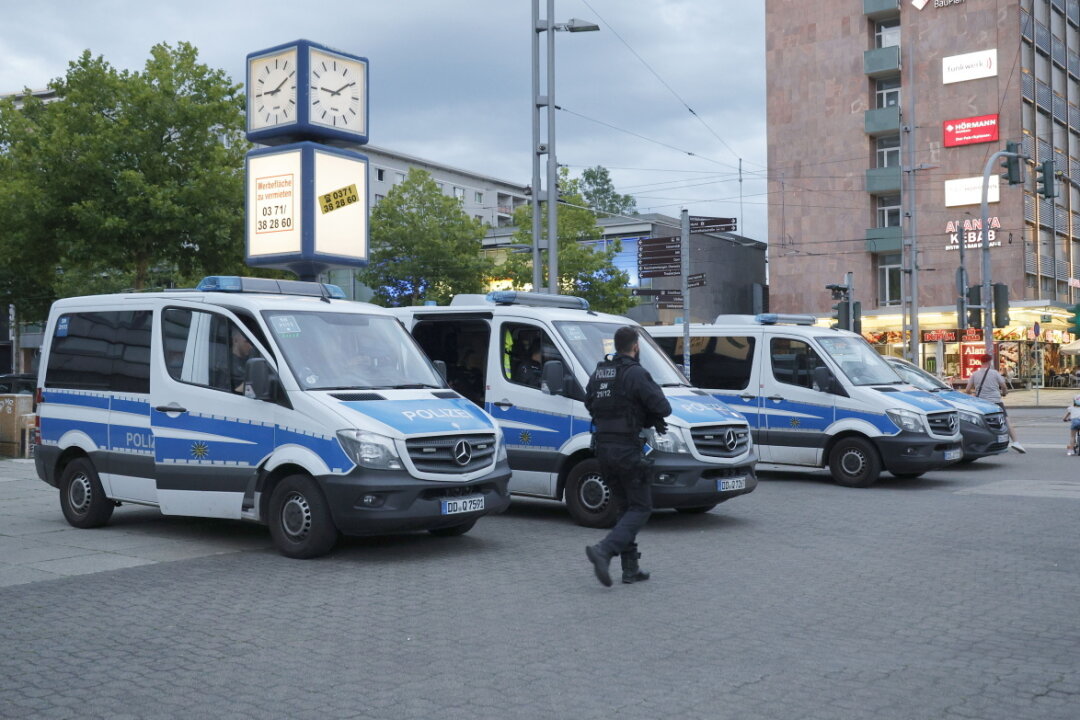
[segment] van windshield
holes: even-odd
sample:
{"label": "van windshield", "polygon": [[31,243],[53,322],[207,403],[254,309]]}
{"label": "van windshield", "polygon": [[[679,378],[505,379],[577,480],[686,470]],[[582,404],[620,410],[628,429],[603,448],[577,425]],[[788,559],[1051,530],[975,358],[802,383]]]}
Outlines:
{"label": "van windshield", "polygon": [[[614,353],[614,335],[616,330],[626,325],[619,323],[556,321],[555,325],[561,336],[587,372],[591,374],[597,365],[606,355]],[[683,375],[660,349],[649,334],[639,327],[640,363],[660,386],[690,386]]]}
{"label": "van windshield", "polygon": [[879,354],[863,338],[848,336],[817,336],[818,343],[825,352],[840,368],[853,385],[899,384],[903,382],[897,374]]}
{"label": "van windshield", "polygon": [[277,345],[301,387],[308,390],[444,387],[443,381],[412,338],[395,318],[368,314],[300,311],[264,311],[263,315]]}
{"label": "van windshield", "polygon": [[890,362],[890,367],[895,370],[900,377],[910,384],[921,389],[929,391],[951,390],[951,387],[926,371],[905,363],[895,362]]}

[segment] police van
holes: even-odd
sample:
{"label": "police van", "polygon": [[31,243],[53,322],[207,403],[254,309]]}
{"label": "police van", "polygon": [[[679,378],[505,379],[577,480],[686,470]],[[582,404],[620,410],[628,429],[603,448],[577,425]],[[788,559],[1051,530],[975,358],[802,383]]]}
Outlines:
{"label": "police van", "polygon": [[[635,323],[624,317],[593,312],[583,298],[515,292],[496,292],[485,295],[459,295],[447,306],[393,308],[431,359],[446,363],[451,387],[491,414],[502,428],[513,476],[509,488],[514,494],[565,501],[570,514],[580,524],[592,527],[608,527],[616,520],[620,507],[591,450],[591,419],[583,404],[588,379],[599,361],[614,351],[613,338],[617,328]],[[756,455],[746,420],[703,392],[692,387],[643,331],[640,343],[640,362],[664,391],[672,407],[666,435],[645,430],[652,461],[654,506],[691,513],[705,512],[730,498],[750,492],[756,487]]]}
{"label": "police van", "polygon": [[[858,334],[813,326],[813,316],[767,314],[755,316],[719,316],[713,324],[690,324],[690,372],[692,382],[744,415],[750,423],[762,463],[793,466],[828,467],[836,483],[854,488],[874,484],[883,468],[898,477],[914,477],[957,461],[962,457],[958,413],[952,406],[900,379],[879,354]],[[684,329],[681,325],[647,327],[667,356],[682,363]]]}
{"label": "police van", "polygon": [[340,534],[363,535],[419,530],[448,536],[466,533],[481,516],[507,508],[510,471],[499,429],[485,412],[446,386],[443,377],[393,316],[375,305],[346,301],[339,287],[314,283],[219,276],[204,279],[196,290],[78,297],[56,301],[49,314],[38,379],[39,444],[34,457],[40,479],[59,489],[62,512],[74,527],[105,525],[116,506],[125,503],[158,507],[163,514],[240,519],[267,524],[278,548],[289,557],[313,557],[330,551]]}

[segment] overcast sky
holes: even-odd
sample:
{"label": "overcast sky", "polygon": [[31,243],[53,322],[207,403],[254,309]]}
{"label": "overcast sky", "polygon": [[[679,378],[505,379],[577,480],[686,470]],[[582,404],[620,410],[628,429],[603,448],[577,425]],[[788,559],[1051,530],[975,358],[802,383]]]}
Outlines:
{"label": "overcast sky", "polygon": [[[226,71],[235,82],[244,82],[244,58],[249,52],[304,38],[368,57],[370,64],[370,142],[375,145],[523,184],[531,182],[531,0],[353,0],[349,2],[244,2],[196,0],[175,4],[128,0],[0,0],[0,93],[42,87],[66,71],[67,63],[87,49],[119,68],[142,69],[154,43],[189,41],[198,48],[203,62]],[[575,174],[598,164],[608,168],[619,191],[635,195],[640,211],[677,215],[683,206],[692,214],[742,218],[740,233],[766,241],[764,3],[712,0],[556,0],[555,21],[581,18],[599,24],[600,32],[556,34],[556,103],[566,109],[557,113],[557,158]],[[739,157],[744,165],[740,214]]]}

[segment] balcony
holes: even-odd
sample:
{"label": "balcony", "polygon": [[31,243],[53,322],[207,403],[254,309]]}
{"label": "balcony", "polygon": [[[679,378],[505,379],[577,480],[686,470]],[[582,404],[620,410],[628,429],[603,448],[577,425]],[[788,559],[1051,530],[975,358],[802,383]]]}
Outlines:
{"label": "balcony", "polygon": [[900,106],[892,106],[883,108],[867,110],[864,116],[864,127],[867,134],[873,136],[898,133],[901,129],[900,118]]}
{"label": "balcony", "polygon": [[901,67],[900,46],[894,45],[865,51],[864,56],[864,73],[871,78],[877,78],[885,76],[899,74]]}
{"label": "balcony", "polygon": [[866,251],[872,253],[883,253],[900,252],[902,249],[902,229],[898,226],[893,227],[887,227],[871,228],[866,231]]}
{"label": "balcony", "polygon": [[868,193],[875,195],[887,194],[900,192],[902,180],[901,168],[897,166],[890,167],[872,168],[866,171],[866,189]]}
{"label": "balcony", "polygon": [[863,9],[864,15],[873,20],[888,19],[898,17],[900,13],[900,0],[863,0]]}

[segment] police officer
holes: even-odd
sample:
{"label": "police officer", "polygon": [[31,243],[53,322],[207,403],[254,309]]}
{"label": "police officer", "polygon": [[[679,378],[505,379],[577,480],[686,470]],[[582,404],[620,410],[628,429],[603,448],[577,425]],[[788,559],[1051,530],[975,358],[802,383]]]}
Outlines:
{"label": "police officer", "polygon": [[593,419],[595,452],[607,483],[620,485],[626,498],[626,505],[615,526],[601,542],[586,548],[587,557],[593,565],[598,580],[605,586],[612,586],[608,565],[612,557],[620,555],[624,584],[647,580],[650,574],[640,569],[636,535],[651,515],[652,503],[650,464],[643,455],[643,441],[640,434],[644,427],[654,427],[661,435],[668,428],[663,419],[671,413],[671,407],[662,390],[638,361],[640,350],[637,330],[630,325],[618,329],[614,336],[615,356],[599,362],[587,386],[585,405]]}

